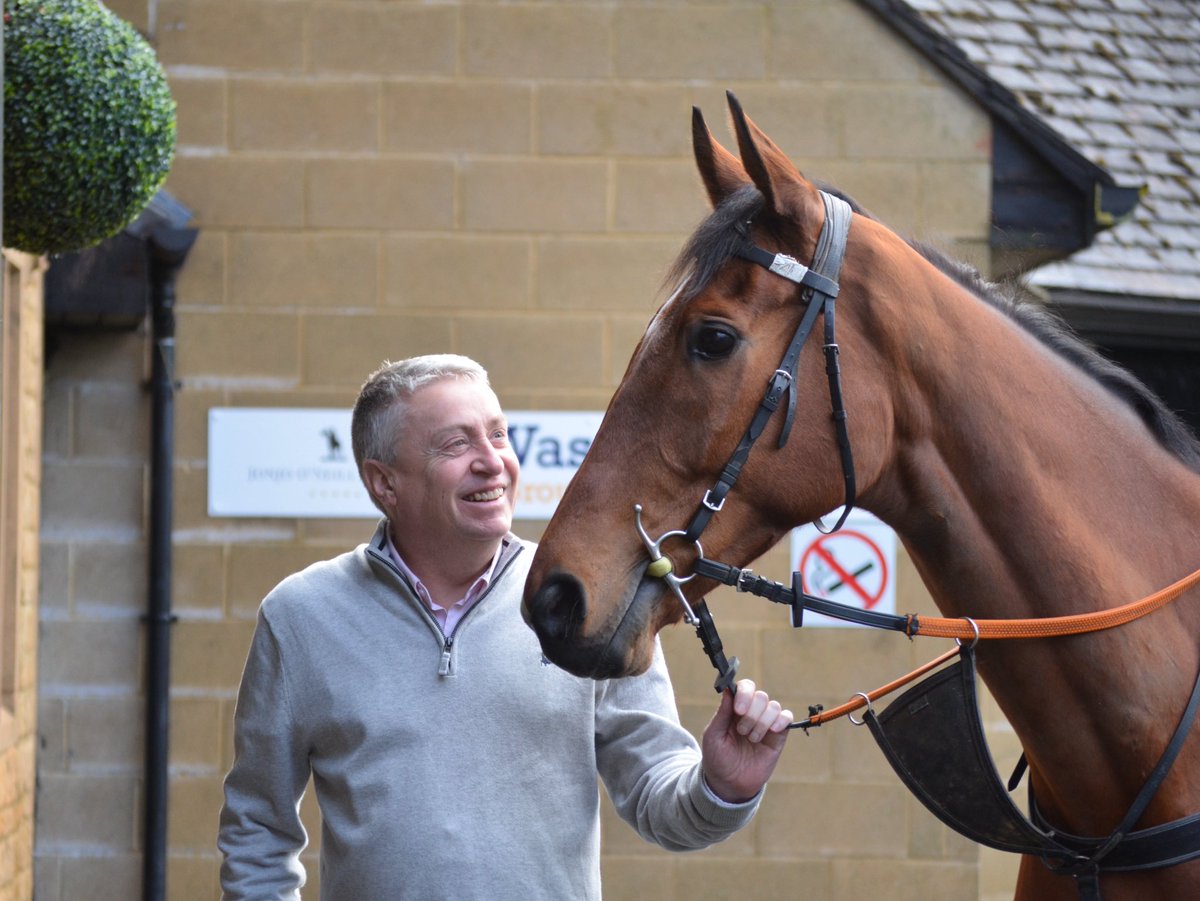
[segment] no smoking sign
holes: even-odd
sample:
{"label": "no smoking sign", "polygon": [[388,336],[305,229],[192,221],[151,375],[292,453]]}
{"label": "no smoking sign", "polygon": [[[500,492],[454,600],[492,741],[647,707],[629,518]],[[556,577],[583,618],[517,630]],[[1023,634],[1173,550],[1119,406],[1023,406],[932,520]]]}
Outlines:
{"label": "no smoking sign", "polygon": [[[793,530],[791,541],[792,569],[801,573],[805,592],[845,605],[875,612],[895,613],[895,577],[896,535],[891,529],[869,513],[854,510],[841,530],[827,536],[810,525]],[[804,625],[852,626],[847,622],[806,611]],[[824,518],[827,523],[836,522],[837,511]]]}

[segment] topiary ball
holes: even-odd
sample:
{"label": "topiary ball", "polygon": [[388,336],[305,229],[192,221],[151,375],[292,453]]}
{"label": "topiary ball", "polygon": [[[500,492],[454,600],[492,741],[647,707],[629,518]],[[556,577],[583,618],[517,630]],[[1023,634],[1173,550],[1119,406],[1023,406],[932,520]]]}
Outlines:
{"label": "topiary ball", "polygon": [[4,0],[4,90],[3,245],[36,254],[81,250],[119,232],[139,214],[166,179],[175,144],[175,107],[164,73],[152,49],[131,26],[95,0]]}

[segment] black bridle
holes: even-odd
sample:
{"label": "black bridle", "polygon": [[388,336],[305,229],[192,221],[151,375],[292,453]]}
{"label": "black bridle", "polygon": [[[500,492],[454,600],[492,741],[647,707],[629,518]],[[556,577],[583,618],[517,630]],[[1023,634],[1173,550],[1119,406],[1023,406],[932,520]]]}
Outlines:
{"label": "black bridle", "polygon": [[[727,659],[705,600],[690,606],[680,586],[698,574],[700,565],[706,563],[699,539],[737,481],[752,448],[787,394],[787,409],[777,447],[783,448],[789,438],[796,404],[796,372],[799,356],[820,314],[824,319],[824,355],[834,424],[845,485],[845,503],[841,514],[834,526],[827,528],[818,519],[815,525],[826,534],[840,529],[853,507],[856,495],[855,476],[840,377],[839,349],[835,336],[835,301],[839,291],[838,279],[853,211],[845,201],[822,191],[825,216],[811,267],[806,267],[790,256],[767,251],[747,240],[734,254],[796,284],[806,309],[779,365],[769,380],[767,390],[747,429],[712,488],[708,489],[685,531],[669,531],[653,542],[641,526],[641,505],[635,507],[636,527],[652,559],[648,574],[664,578],[684,608],[686,621],[695,627],[705,651],[719,673],[714,688],[719,692],[732,688],[739,663],[738,658]],[[697,571],[683,579],[673,574],[670,561],[661,554],[661,543],[675,535],[695,544],[698,550]]]}
{"label": "black bridle", "polygon": [[821,191],[826,214],[811,269],[785,254],[774,254],[748,241],[736,252],[737,256],[756,264],[798,285],[806,309],[778,367],[769,381],[767,390],[747,430],[712,488],[706,492],[685,533],[686,540],[696,541],[709,523],[713,515],[722,508],[725,498],[736,482],[752,448],[780,403],[784,392],[788,393],[788,405],[778,444],[781,449],[789,439],[796,403],[795,373],[800,353],[821,312],[824,318],[824,350],[832,410],[845,482],[845,505],[836,525],[821,531],[830,532],[840,529],[853,506],[856,490],[853,462],[847,427],[847,416],[842,397],[839,356],[840,350],[835,338],[835,301],[839,291],[838,279],[852,213],[847,202]]}

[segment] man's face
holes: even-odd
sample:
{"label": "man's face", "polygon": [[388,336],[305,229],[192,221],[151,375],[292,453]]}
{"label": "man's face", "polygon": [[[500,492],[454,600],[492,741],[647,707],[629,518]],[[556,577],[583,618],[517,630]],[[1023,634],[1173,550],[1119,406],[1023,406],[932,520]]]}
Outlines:
{"label": "man's face", "polygon": [[447,378],[422,387],[409,399],[392,465],[378,467],[385,486],[378,494],[388,513],[400,553],[426,553],[467,543],[498,542],[511,528],[520,465],[508,441],[507,424],[496,394],[487,386],[469,379]]}

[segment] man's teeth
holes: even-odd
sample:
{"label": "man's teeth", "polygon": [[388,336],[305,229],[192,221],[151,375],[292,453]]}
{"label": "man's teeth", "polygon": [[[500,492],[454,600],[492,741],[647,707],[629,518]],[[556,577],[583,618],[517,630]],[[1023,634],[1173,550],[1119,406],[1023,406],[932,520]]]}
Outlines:
{"label": "man's teeth", "polygon": [[498,499],[504,495],[504,490],[501,486],[491,490],[479,492],[467,496],[467,501],[477,502],[490,501]]}

